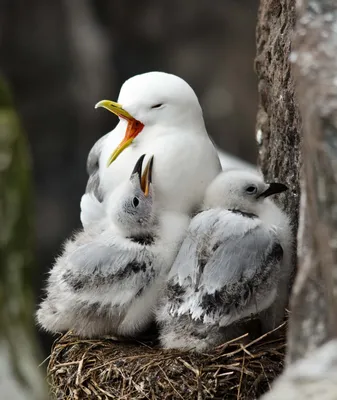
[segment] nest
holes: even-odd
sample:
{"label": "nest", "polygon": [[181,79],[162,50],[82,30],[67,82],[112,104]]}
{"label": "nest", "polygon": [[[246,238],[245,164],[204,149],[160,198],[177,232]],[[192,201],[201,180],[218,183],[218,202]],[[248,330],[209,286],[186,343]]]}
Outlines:
{"label": "nest", "polygon": [[[108,338],[101,340],[85,340],[68,333],[56,340],[53,347],[48,368],[48,376],[52,399],[118,399],[122,400],[165,399],[203,400],[208,399],[254,399],[269,390],[271,382],[282,372],[285,349],[285,329],[284,324],[274,330],[246,344],[242,343],[243,336],[228,342],[205,354],[160,349],[156,346],[138,342],[117,342]],[[276,330],[278,334],[276,339],[274,334]]]}

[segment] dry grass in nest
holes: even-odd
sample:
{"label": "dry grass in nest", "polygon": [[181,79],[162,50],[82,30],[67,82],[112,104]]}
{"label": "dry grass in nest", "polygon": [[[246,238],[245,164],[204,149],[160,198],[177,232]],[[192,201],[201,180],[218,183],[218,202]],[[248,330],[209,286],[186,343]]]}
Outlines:
{"label": "dry grass in nest", "polygon": [[[54,344],[48,368],[48,378],[53,399],[118,399],[122,400],[165,399],[203,400],[208,399],[255,399],[268,390],[272,381],[280,374],[283,367],[285,345],[284,324],[275,330],[245,345],[241,341],[241,337],[226,343],[207,354],[196,354],[191,352],[169,351],[149,346],[141,343],[117,342],[110,339],[98,340],[83,340],[68,333],[58,339]],[[272,332],[282,333],[279,338],[273,338]]]}

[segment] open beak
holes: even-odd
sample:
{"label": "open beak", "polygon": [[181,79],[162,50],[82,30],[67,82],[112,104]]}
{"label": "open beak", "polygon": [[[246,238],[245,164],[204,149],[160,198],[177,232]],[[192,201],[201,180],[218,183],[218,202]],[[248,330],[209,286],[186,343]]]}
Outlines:
{"label": "open beak", "polygon": [[152,156],[148,162],[146,166],[143,174],[141,180],[141,187],[146,197],[149,195],[150,186],[152,182],[152,173],[154,156]]}
{"label": "open beak", "polygon": [[281,183],[277,183],[273,182],[271,183],[270,183],[268,188],[264,192],[259,195],[259,197],[263,197],[265,198],[275,194],[277,194],[285,191],[289,188],[285,185]]}
{"label": "open beak", "polygon": [[128,123],[124,139],[122,141],[118,146],[113,152],[109,158],[107,164],[108,167],[112,162],[116,160],[119,155],[129,146],[141,131],[143,129],[144,125],[125,110],[123,108],[121,104],[108,100],[102,100],[95,105],[95,109],[96,108],[102,107],[113,113],[119,117],[127,120]]}
{"label": "open beak", "polygon": [[154,156],[151,157],[146,166],[142,175],[142,167],[143,161],[145,157],[144,153],[138,160],[136,163],[131,175],[131,178],[136,174],[139,180],[140,185],[143,192],[146,197],[149,195],[150,187],[150,186],[152,182],[152,176],[153,162]]}
{"label": "open beak", "polygon": [[145,157],[145,154],[143,154],[137,161],[132,172],[130,179],[135,175],[137,175],[140,183],[141,185],[142,168],[143,161]]}

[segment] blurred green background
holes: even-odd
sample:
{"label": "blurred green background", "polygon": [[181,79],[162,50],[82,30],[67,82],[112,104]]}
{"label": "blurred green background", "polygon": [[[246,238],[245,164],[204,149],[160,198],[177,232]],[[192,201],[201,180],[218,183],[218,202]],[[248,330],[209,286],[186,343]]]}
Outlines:
{"label": "blurred green background", "polygon": [[33,239],[34,235],[33,226],[31,165],[27,147],[26,138],[22,130],[18,116],[13,107],[9,90],[4,80],[0,78],[0,218],[1,222],[0,237],[0,398],[14,400],[41,400],[45,398],[44,387],[41,371],[37,367],[41,354],[38,350],[36,332],[34,328],[32,312],[34,305],[32,289],[32,285],[37,272],[33,248]]}

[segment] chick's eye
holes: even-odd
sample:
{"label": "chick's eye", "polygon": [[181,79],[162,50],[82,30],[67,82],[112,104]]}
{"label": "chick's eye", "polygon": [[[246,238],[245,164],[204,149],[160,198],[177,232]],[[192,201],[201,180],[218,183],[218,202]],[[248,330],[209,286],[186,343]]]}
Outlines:
{"label": "chick's eye", "polygon": [[160,108],[163,104],[162,103],[158,103],[158,104],[152,106],[151,108],[154,109]]}
{"label": "chick's eye", "polygon": [[132,201],[134,207],[137,207],[139,204],[139,199],[136,197],[134,197]]}
{"label": "chick's eye", "polygon": [[255,186],[250,186],[246,188],[246,192],[249,194],[255,194],[257,191],[257,187]]}

